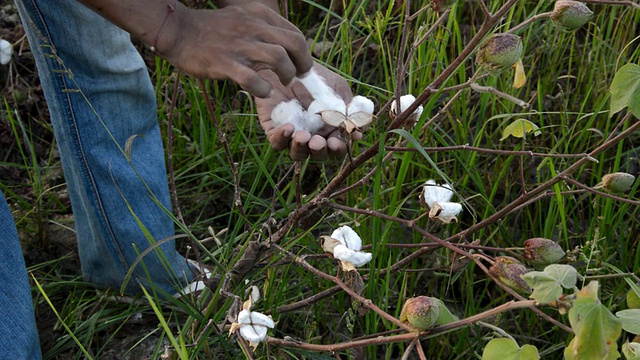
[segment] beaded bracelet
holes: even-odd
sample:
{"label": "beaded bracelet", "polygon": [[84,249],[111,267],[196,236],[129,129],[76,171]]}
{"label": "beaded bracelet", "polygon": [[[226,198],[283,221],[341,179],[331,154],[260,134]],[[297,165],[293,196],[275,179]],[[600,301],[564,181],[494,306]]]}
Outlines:
{"label": "beaded bracelet", "polygon": [[160,34],[164,28],[170,16],[175,12],[178,1],[179,0],[175,0],[173,5],[169,4],[167,4],[167,12],[165,17],[159,29],[154,38],[154,40],[153,45],[150,46],[150,50],[154,52],[156,51],[157,42],[158,42]]}

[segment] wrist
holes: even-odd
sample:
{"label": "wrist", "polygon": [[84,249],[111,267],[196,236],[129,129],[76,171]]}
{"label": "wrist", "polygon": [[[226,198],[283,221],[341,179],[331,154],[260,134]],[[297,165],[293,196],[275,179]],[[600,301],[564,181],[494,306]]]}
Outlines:
{"label": "wrist", "polygon": [[255,2],[257,2],[267,6],[279,14],[280,14],[279,1],[277,0],[216,0],[215,2],[218,7],[221,8],[233,5],[240,5]]}
{"label": "wrist", "polygon": [[163,31],[167,27],[169,22],[171,22],[172,15],[176,12],[178,4],[178,0],[173,0],[173,4],[167,3],[166,6],[166,13],[156,32],[154,37],[149,41],[150,49],[155,52],[158,48],[158,44]]}
{"label": "wrist", "polygon": [[158,27],[154,37],[149,39],[148,43],[152,51],[156,52],[160,56],[165,58],[176,49],[180,31],[182,19],[189,10],[186,6],[176,0],[167,0],[166,9],[166,15]]}

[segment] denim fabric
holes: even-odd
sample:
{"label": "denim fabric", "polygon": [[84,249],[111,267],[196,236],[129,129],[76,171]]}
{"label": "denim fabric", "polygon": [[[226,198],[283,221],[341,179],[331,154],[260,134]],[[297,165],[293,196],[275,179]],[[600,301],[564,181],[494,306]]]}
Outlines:
{"label": "denim fabric", "polygon": [[[161,241],[174,235],[174,226],[170,215],[170,202],[162,142],[157,121],[155,95],[145,64],[131,43],[129,35],[74,0],[16,0],[17,5],[38,69],[51,117],[72,204],[83,276],[85,280],[103,288],[119,289],[127,273],[132,269],[132,278],[124,292],[131,294],[140,293],[140,286],[147,286],[167,295],[175,294],[193,279],[194,273],[187,261],[175,250],[175,241]],[[29,283],[17,232],[4,196],[0,193],[0,321],[0,359],[41,359]]]}
{"label": "denim fabric", "polygon": [[[185,259],[176,250],[174,241],[160,242],[174,235],[174,225],[170,216],[170,202],[162,141],[157,120],[155,96],[146,66],[125,32],[74,0],[18,0],[17,5],[35,59],[49,109],[72,204],[83,276],[85,280],[103,288],[119,289],[127,273],[133,266],[132,279],[124,292],[131,294],[139,293],[141,284],[172,294],[183,288],[195,276]],[[140,254],[152,248],[134,268]]]}
{"label": "denim fabric", "polygon": [[0,191],[0,241],[2,248],[0,255],[0,359],[25,359],[36,360],[41,358],[38,333],[36,328],[30,288],[21,247],[11,213],[2,193]]}

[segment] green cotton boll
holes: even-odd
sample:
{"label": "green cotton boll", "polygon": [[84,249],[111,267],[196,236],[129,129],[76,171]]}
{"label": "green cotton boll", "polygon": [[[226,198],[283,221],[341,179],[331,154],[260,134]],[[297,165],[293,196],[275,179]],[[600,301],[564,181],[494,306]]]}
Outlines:
{"label": "green cotton boll", "polygon": [[627,173],[621,172],[617,172],[615,173],[607,174],[603,176],[602,181],[602,187],[607,191],[611,193],[623,193],[630,189],[635,181],[635,176]]}
{"label": "green cotton boll", "polygon": [[506,285],[520,293],[528,294],[532,291],[531,287],[527,284],[521,276],[527,273],[528,269],[515,258],[507,256],[497,256],[495,262],[490,269],[490,273],[496,277]]}
{"label": "green cotton boll", "polygon": [[532,238],[524,241],[525,251],[523,257],[529,263],[536,266],[545,266],[551,264],[556,263],[565,257],[565,251],[556,243],[550,239],[540,238]]}
{"label": "green cotton boll", "polygon": [[433,298],[426,296],[419,296],[417,297],[407,299],[402,309],[400,317],[400,321],[407,322],[414,327],[421,330],[426,330],[434,326],[438,319],[440,312],[440,303]]}
{"label": "green cotton boll", "polygon": [[521,38],[517,35],[505,33],[495,34],[491,36],[483,42],[478,50],[476,58],[476,65],[480,66],[493,75],[497,75],[503,71],[514,66],[521,57],[523,50],[523,44]]}
{"label": "green cotton boll", "polygon": [[558,0],[555,4],[554,9],[550,16],[552,23],[561,29],[567,31],[575,31],[587,23],[593,17],[593,12],[583,3],[571,0]]}

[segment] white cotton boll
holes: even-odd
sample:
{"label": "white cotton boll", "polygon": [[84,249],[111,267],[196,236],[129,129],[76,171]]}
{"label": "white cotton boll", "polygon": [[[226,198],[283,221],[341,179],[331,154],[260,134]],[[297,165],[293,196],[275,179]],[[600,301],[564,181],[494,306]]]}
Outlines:
{"label": "white cotton boll", "polygon": [[360,267],[370,262],[372,258],[372,254],[357,251],[347,248],[347,246],[341,244],[334,247],[333,257],[343,262],[347,262],[353,264],[354,267]]}
{"label": "white cotton boll", "polygon": [[323,100],[314,100],[309,106],[307,110],[308,113],[312,115],[321,115],[322,112],[327,110],[331,110],[331,108],[329,104],[324,102]]}
{"label": "white cotton boll", "polygon": [[443,223],[448,224],[454,221],[457,221],[457,216],[462,210],[462,205],[459,203],[448,202],[444,202],[440,203],[436,202],[429,212],[429,217],[432,219],[437,219]]}
{"label": "white cotton boll", "polygon": [[267,332],[267,327],[253,327],[248,325],[246,326],[242,326],[239,331],[241,336],[252,344],[258,343],[264,340],[266,336]]}
{"label": "white cotton boll", "polygon": [[325,123],[322,120],[321,115],[315,114],[305,111],[304,114],[304,120],[303,124],[304,126],[303,130],[305,130],[312,134],[314,134],[324,127]]}
{"label": "white cotton boll", "polygon": [[321,76],[312,68],[306,75],[298,79],[305,87],[309,92],[314,99],[319,99],[327,97],[331,94],[334,94],[333,90],[326,84],[325,79]]}
{"label": "white cotton boll", "polygon": [[268,328],[275,328],[275,323],[271,318],[259,312],[251,312],[247,310],[242,310],[238,315],[238,320],[240,335],[251,343],[256,344],[264,340],[266,336]]}
{"label": "white cotton boll", "polygon": [[327,85],[325,80],[323,77],[316,73],[313,68],[309,73],[303,77],[298,79],[310,93],[314,100],[321,100],[325,103],[327,107],[320,110],[334,110],[342,113],[346,113],[346,105],[343,99],[337,95],[331,87]]}
{"label": "white cotton boll", "polygon": [[433,203],[436,202],[440,203],[449,202],[453,196],[453,192],[451,188],[448,184],[441,185],[437,185],[434,180],[428,180],[423,188],[423,199],[426,204],[431,208],[433,207]]}
{"label": "white cotton boll", "polygon": [[0,65],[5,65],[9,63],[11,59],[12,55],[12,44],[6,40],[2,39],[0,39]]}
{"label": "white cotton boll", "polygon": [[325,252],[333,254],[334,252],[334,248],[339,245],[345,246],[340,242],[340,241],[336,239],[329,236],[323,235],[322,237],[321,235],[323,249]]}
{"label": "white cotton boll", "polygon": [[374,105],[373,101],[363,96],[357,95],[351,101],[347,109],[347,114],[353,114],[359,112],[363,112],[369,114],[373,114],[374,109]]}
{"label": "white cotton boll", "polygon": [[259,301],[260,299],[260,292],[257,286],[253,285],[252,287],[251,285],[249,296],[251,300],[252,303],[255,303]]}
{"label": "white cotton boll", "polygon": [[275,327],[275,323],[272,318],[268,316],[258,312],[252,311],[251,313],[250,311],[250,316],[251,324],[256,325],[263,326],[269,328],[273,328]]}
{"label": "white cotton boll", "polygon": [[[415,102],[416,98],[411,94],[407,94],[400,97],[400,112],[404,112],[409,106]],[[411,116],[416,116],[416,120],[419,118],[423,110],[423,106],[418,106]],[[391,112],[396,115],[399,114],[396,109],[397,109],[397,104],[395,99],[391,104]]]}
{"label": "white cotton boll", "polygon": [[356,251],[360,250],[362,246],[362,241],[358,234],[350,227],[345,225],[338,228],[332,233],[331,237],[339,241],[349,249]]}
{"label": "white cotton boll", "polygon": [[320,114],[324,111],[330,110],[337,111],[343,114],[347,113],[346,112],[346,105],[342,99],[338,98],[325,98],[319,99],[313,101],[308,107],[307,111],[312,114]]}
{"label": "white cotton boll", "polygon": [[442,211],[439,213],[438,217],[443,218],[449,218],[456,217],[462,210],[462,206],[460,203],[450,202],[444,202],[442,203],[437,203],[442,207]]}
{"label": "white cotton boll", "polygon": [[371,261],[372,259],[372,255],[371,253],[359,252],[354,252],[344,260],[351,262],[355,267],[360,267],[365,265]]}
{"label": "white cotton boll", "polygon": [[271,114],[271,118],[276,126],[279,127],[285,124],[293,124],[296,130],[300,130],[299,128],[301,123],[303,123],[306,117],[304,109],[298,100],[293,99],[289,101],[280,103],[273,109]]}
{"label": "white cotton boll", "polygon": [[329,110],[333,110],[339,112],[346,115],[347,107],[344,101],[344,100],[339,97],[335,96],[337,97],[332,97],[324,98],[323,101],[329,106]]}
{"label": "white cotton boll", "polygon": [[267,328],[263,326],[253,326],[248,324],[240,327],[239,331],[241,336],[252,344],[257,344],[264,340],[266,336],[267,332]]}

